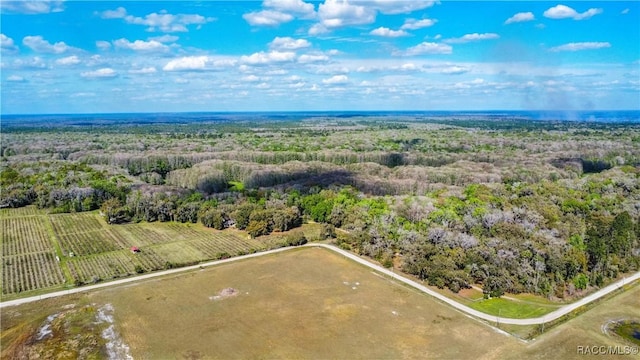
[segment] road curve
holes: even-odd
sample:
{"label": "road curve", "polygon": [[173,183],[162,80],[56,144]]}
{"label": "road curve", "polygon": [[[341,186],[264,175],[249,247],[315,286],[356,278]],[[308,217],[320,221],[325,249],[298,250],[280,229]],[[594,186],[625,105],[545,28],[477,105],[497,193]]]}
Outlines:
{"label": "road curve", "polygon": [[318,246],[332,250],[348,258],[377,271],[415,288],[442,301],[463,312],[478,318],[503,324],[524,325],[534,325],[546,323],[557,319],[573,311],[582,306],[587,304],[620,288],[624,285],[640,279],[640,272],[612,284],[573,303],[569,304],[543,316],[535,318],[519,319],[500,317],[487,314],[471,308],[445,296],[417,282],[402,276],[378,265],[372,263],[354,254],[330,245],[322,244],[309,244],[309,246]]}
{"label": "road curve", "polygon": [[[536,325],[546,323],[557,319],[620,288],[625,285],[640,279],[640,272],[609,285],[575,302],[562,307],[541,317],[522,319],[505,318],[487,314],[471,308],[445,296],[415,281],[402,276],[381,266],[372,263],[354,254],[331,245],[314,243],[309,243],[304,247],[321,247],[338,253],[356,262],[419,290],[465,313],[484,320],[505,324],[522,325]],[[0,308],[19,305],[44,299],[85,292],[97,289],[113,286],[174,274],[256,257],[287,251],[296,247],[287,247],[245,255],[181,268],[161,271],[129,278],[61,291],[4,302],[0,302]]]}

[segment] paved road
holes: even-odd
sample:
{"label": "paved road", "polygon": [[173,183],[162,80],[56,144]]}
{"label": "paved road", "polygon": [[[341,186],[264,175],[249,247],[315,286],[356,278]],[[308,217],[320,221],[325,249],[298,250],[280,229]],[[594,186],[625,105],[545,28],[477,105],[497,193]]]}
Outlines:
{"label": "paved road", "polygon": [[[430,289],[419,283],[380,266],[372,263],[356,255],[331,245],[314,243],[309,243],[305,247],[321,247],[338,253],[354,261],[417,289],[444,302],[465,313],[487,321],[518,325],[534,325],[546,323],[557,319],[589,303],[618,289],[624,285],[640,279],[640,272],[610,285],[573,303],[569,304],[543,316],[535,318],[519,319],[505,318],[487,314],[471,308]],[[183,272],[266,255],[286,251],[294,248],[288,247],[221,260],[201,264],[187,267],[162,271],[134,277],[56,292],[4,302],[0,302],[0,308],[32,302],[43,299],[84,292],[102,288]]]}

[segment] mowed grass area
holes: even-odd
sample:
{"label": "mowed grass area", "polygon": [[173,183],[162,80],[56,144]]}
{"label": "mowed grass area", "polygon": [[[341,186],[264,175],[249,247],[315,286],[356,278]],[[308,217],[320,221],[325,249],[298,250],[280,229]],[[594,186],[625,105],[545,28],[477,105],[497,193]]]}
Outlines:
{"label": "mowed grass area", "polygon": [[[350,359],[359,358],[435,358],[454,359],[477,358],[502,358],[507,350],[520,344],[517,340],[497,333],[482,323],[474,320],[424,294],[394,282],[329,250],[317,248],[304,248],[220,266],[196,272],[97,292],[89,296],[92,303],[109,303],[113,305],[117,327],[124,341],[130,346],[133,357],[155,359],[192,357],[205,359],[294,358]],[[216,300],[212,298],[225,288],[237,289],[238,295]]]}
{"label": "mowed grass area", "polygon": [[481,299],[477,301],[465,303],[470,307],[488,314],[495,315],[501,317],[520,319],[538,317],[551,312],[559,308],[561,305],[553,305],[502,298],[492,298],[490,299]]}
{"label": "mowed grass area", "polygon": [[[0,210],[1,222],[0,245],[2,249],[2,294],[4,300],[84,284],[99,282],[156,270],[194,264],[205,261],[256,252],[278,247],[283,235],[249,239],[245,232],[229,230],[219,231],[207,228],[200,224],[164,223],[143,223],[120,225],[108,225],[97,212],[62,214],[49,214],[34,207]],[[299,230],[312,235],[319,231],[316,226],[306,226]],[[140,253],[133,253],[130,249],[135,246],[140,249]]]}
{"label": "mowed grass area", "polygon": [[538,317],[556,310],[566,304],[551,301],[540,296],[532,294],[506,294],[500,298],[485,299],[482,291],[477,287],[462,289],[457,293],[453,293],[447,289],[439,289],[435,287],[431,287],[431,289],[460,303],[472,308],[497,317],[520,319]]}

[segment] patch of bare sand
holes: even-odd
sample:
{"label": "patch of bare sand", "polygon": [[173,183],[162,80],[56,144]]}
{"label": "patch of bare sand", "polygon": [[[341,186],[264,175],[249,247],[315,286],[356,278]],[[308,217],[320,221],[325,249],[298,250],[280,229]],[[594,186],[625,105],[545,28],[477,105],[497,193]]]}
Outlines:
{"label": "patch of bare sand", "polygon": [[233,288],[229,287],[229,288],[222,289],[217,295],[211,296],[209,298],[210,300],[219,301],[217,300],[222,300],[226,298],[237,296],[239,293],[239,291]]}

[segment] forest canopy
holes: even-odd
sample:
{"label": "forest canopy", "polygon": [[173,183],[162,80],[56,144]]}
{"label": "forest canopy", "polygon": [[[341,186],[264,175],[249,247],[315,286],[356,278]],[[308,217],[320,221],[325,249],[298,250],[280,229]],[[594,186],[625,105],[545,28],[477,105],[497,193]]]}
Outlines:
{"label": "forest canopy", "polygon": [[[299,227],[305,220],[323,223],[323,237],[335,237],[339,246],[373,258],[388,267],[395,266],[432,284],[456,292],[473,284],[481,284],[487,296],[527,292],[558,298],[574,295],[589,287],[601,286],[622,273],[640,270],[640,145],[640,126],[632,123],[595,123],[540,121],[520,119],[385,117],[356,116],[337,118],[328,116],[278,120],[252,119],[249,115],[241,121],[197,121],[180,123],[76,124],[61,121],[57,126],[2,124],[0,207],[36,206],[54,212],[76,212],[100,210],[108,223],[170,221],[200,223],[215,229],[238,228],[255,237]],[[307,241],[291,238],[291,245]]]}

